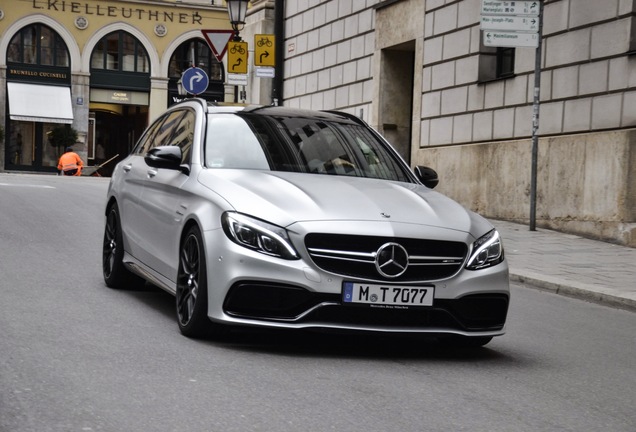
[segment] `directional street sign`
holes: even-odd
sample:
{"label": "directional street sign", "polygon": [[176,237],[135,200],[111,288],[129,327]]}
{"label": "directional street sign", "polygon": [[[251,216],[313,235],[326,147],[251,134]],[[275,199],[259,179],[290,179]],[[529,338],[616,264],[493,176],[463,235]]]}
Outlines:
{"label": "directional street sign", "polygon": [[199,94],[204,93],[208,86],[209,80],[207,75],[204,70],[196,67],[193,67],[188,69],[183,73],[181,78],[182,84],[185,90],[189,93],[195,95]]}
{"label": "directional street sign", "polygon": [[261,78],[274,78],[275,76],[275,68],[273,67],[256,67],[256,77]]}
{"label": "directional street sign", "polygon": [[201,30],[204,37],[213,53],[219,62],[221,62],[225,54],[227,47],[228,43],[234,34],[234,30]]}
{"label": "directional street sign", "polygon": [[266,66],[275,67],[275,35],[269,34],[256,34],[254,40],[254,66]]}
{"label": "directional street sign", "polygon": [[227,66],[229,74],[247,74],[248,70],[248,46],[247,42],[237,41],[232,41],[228,43],[228,61]]}
{"label": "directional street sign", "polygon": [[481,16],[481,30],[508,31],[538,32],[539,26],[539,18],[537,17],[498,16]]}
{"label": "directional street sign", "polygon": [[227,76],[227,84],[230,85],[246,86],[248,83],[248,75],[246,74],[235,74],[229,73]]}
{"label": "directional street sign", "polygon": [[483,39],[484,46],[495,47],[526,47],[537,48],[539,44],[539,37],[541,0],[516,0],[512,1],[502,0],[482,0],[481,28],[484,32]]}
{"label": "directional street sign", "polygon": [[539,37],[538,33],[505,32],[489,31],[484,31],[484,37],[483,41],[485,46],[498,47],[526,47],[537,48],[539,44]]}
{"label": "directional street sign", "polygon": [[509,16],[513,15],[518,16],[524,15],[525,16],[538,16],[540,8],[540,0],[534,0],[508,1],[502,0],[482,0],[481,15],[505,15]]}

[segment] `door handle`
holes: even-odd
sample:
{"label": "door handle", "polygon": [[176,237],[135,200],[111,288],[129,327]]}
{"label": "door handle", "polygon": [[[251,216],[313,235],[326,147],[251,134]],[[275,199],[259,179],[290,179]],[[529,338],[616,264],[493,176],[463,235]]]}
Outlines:
{"label": "door handle", "polygon": [[148,170],[147,173],[148,177],[151,178],[152,178],[157,175],[158,172],[155,170]]}
{"label": "door handle", "polygon": [[132,167],[132,164],[127,164],[122,167],[123,171],[127,173],[131,171]]}

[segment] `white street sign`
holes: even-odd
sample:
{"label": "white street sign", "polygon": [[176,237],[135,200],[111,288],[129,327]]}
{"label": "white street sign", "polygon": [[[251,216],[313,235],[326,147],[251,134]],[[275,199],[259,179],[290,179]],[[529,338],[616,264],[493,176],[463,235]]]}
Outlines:
{"label": "white street sign", "polygon": [[228,73],[227,76],[227,84],[230,85],[241,85],[246,86],[248,83],[248,75],[246,74],[236,74]]}
{"label": "white street sign", "polygon": [[261,78],[274,78],[275,76],[275,68],[271,67],[256,67],[255,69],[256,73],[256,77]]}
{"label": "white street sign", "polygon": [[537,48],[539,44],[539,37],[538,33],[528,33],[506,32],[484,31],[484,39],[483,41],[485,46],[498,47],[524,47]]}
{"label": "white street sign", "polygon": [[539,18],[537,17],[498,16],[481,16],[481,30],[508,31],[538,32],[539,28]]}
{"label": "white street sign", "polygon": [[481,14],[484,15],[525,16],[539,16],[540,0],[522,0],[518,1],[492,0],[482,0]]}

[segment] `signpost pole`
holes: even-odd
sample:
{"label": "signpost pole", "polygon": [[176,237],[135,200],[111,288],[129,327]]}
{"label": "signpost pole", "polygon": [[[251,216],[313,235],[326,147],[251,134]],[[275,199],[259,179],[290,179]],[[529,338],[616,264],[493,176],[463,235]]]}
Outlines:
{"label": "signpost pole", "polygon": [[529,227],[530,231],[536,231],[536,212],[537,190],[537,176],[538,154],[538,138],[539,120],[540,98],[541,74],[542,52],[542,38],[544,5],[543,0],[539,0],[539,15],[538,46],[535,52],[534,93],[532,127],[532,150],[531,175]]}

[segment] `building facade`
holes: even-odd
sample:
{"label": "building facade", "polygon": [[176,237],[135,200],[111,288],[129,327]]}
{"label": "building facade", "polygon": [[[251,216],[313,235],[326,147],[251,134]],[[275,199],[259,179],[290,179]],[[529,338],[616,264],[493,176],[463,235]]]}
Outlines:
{"label": "building facade", "polygon": [[[441,176],[439,190],[486,217],[529,223],[530,217],[535,48],[486,48],[480,27],[482,0],[285,0],[283,105],[302,108],[343,110],[358,115],[386,136],[412,166],[420,164],[434,167]],[[636,71],[635,4],[633,0],[544,0],[537,168],[536,225],[636,247]],[[260,24],[257,18],[246,26]]]}
{"label": "building facade", "polygon": [[179,78],[184,70],[194,65],[206,71],[210,84],[201,96],[211,100],[225,100],[225,68],[212,53],[202,34],[201,29],[230,30],[225,2],[205,0],[171,1],[142,0],[80,1],[58,0],[0,0],[0,118],[5,131],[5,140],[0,146],[0,171],[55,172],[59,155],[64,151],[52,137],[58,136],[57,132],[71,126],[79,135],[74,148],[89,166],[104,164],[103,171],[107,174],[117,161],[127,155],[147,124],[167,107],[181,98],[178,91]]}
{"label": "building facade", "polygon": [[[0,0],[0,101],[0,114],[6,137],[0,148],[0,171],[53,171],[60,149],[48,138],[60,125],[69,124],[80,133],[76,149],[89,164],[97,164],[126,155],[147,123],[178,98],[178,81],[184,69],[194,64],[205,68],[211,79],[204,98],[265,104],[280,103],[290,107],[343,110],[355,114],[386,136],[411,165],[428,165],[440,172],[440,191],[489,218],[529,223],[532,202],[531,183],[535,48],[494,48],[485,46],[480,25],[482,0],[252,0],[241,36],[249,42],[250,64],[245,92],[225,84],[227,66],[215,59],[202,37],[201,29],[231,29],[223,0]],[[636,247],[636,41],[636,0],[544,0],[535,214],[537,225]],[[255,36],[276,34],[276,79],[258,78],[253,64]]]}

